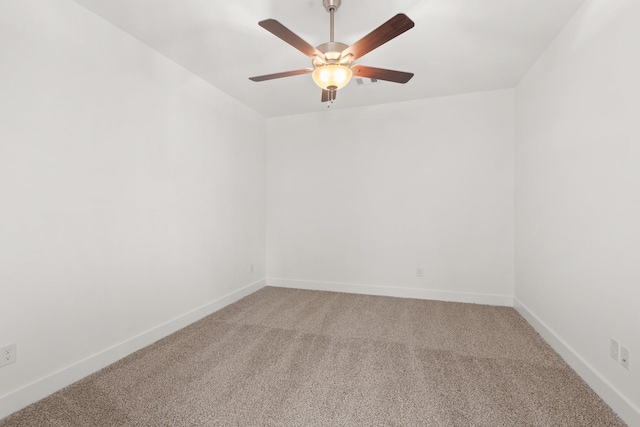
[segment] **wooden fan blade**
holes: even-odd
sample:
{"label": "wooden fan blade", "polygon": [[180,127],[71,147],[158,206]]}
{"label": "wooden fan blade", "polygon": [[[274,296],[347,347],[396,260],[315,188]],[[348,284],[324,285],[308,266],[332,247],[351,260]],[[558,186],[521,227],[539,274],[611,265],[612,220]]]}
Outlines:
{"label": "wooden fan blade", "polygon": [[298,75],[305,74],[312,72],[314,68],[305,68],[307,69],[302,69],[272,74],[253,77],[250,77],[250,80],[257,82],[292,76]]}
{"label": "wooden fan blade", "polygon": [[336,99],[337,91],[338,90],[331,90],[331,91],[322,89],[322,93],[321,102],[327,102],[332,101]]}
{"label": "wooden fan blade", "polygon": [[342,52],[342,56],[353,54],[356,59],[360,58],[369,52],[414,27],[414,22],[404,14],[398,14],[393,17],[361,39],[350,46]]}
{"label": "wooden fan blade", "polygon": [[323,54],[318,50],[298,36],[279,22],[273,19],[269,19],[258,22],[258,24],[265,29],[300,51],[312,59],[316,56],[323,58]]}
{"label": "wooden fan blade", "polygon": [[399,83],[403,84],[409,81],[414,75],[413,73],[378,68],[359,65],[354,65],[352,69],[354,77],[363,77]]}

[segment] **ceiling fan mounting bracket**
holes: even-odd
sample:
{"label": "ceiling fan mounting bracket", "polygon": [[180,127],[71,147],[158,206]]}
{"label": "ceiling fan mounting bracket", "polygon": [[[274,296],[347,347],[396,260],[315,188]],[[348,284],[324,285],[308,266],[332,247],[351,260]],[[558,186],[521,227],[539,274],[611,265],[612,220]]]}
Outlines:
{"label": "ceiling fan mounting bracket", "polygon": [[323,0],[323,4],[327,12],[331,12],[333,10],[334,12],[337,11],[341,4],[341,0]]}

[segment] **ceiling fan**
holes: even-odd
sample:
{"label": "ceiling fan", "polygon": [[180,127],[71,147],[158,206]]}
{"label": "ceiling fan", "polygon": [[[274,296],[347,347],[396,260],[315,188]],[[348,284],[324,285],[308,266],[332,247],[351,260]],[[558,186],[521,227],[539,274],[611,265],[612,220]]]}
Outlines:
{"label": "ceiling fan", "polygon": [[256,82],[311,73],[315,83],[322,88],[321,102],[332,101],[336,99],[337,90],[345,86],[353,76],[362,77],[400,83],[406,83],[413,77],[413,73],[378,68],[355,64],[356,60],[406,31],[414,27],[414,22],[404,14],[397,14],[377,28],[350,46],[334,41],[334,14],[341,4],[341,0],[323,0],[324,7],[330,14],[330,41],[314,47],[298,36],[279,22],[273,19],[262,20],[257,24],[311,58],[314,67],[253,77],[249,79]]}

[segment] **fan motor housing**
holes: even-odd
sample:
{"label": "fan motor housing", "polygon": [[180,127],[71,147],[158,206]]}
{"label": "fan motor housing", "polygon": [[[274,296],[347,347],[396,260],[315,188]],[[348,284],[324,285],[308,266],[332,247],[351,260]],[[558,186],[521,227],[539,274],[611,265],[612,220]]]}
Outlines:
{"label": "fan motor housing", "polygon": [[317,46],[317,49],[324,54],[326,60],[330,63],[334,62],[338,62],[342,59],[341,57],[342,51],[348,48],[348,45],[338,42],[328,42]]}
{"label": "fan motor housing", "polygon": [[326,55],[327,53],[332,52],[336,52],[339,54],[343,51],[349,47],[349,46],[343,43],[339,42],[328,42],[320,45],[316,47],[319,51]]}
{"label": "fan motor housing", "polygon": [[314,68],[324,65],[328,63],[343,63],[343,65],[349,66],[352,61],[350,60],[346,62],[342,61],[341,52],[348,48],[348,45],[340,42],[328,42],[315,47],[324,54],[324,58],[326,62],[317,58],[312,61]]}

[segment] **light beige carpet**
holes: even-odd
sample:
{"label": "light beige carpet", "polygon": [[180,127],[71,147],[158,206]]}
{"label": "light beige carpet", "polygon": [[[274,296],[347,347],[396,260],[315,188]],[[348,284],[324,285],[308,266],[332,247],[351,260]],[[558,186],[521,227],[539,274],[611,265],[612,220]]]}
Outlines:
{"label": "light beige carpet", "polygon": [[28,426],[491,426],[624,426],[608,406],[588,387],[512,308],[277,288],[267,287],[216,313],[88,377],[0,422],[1,427]]}

